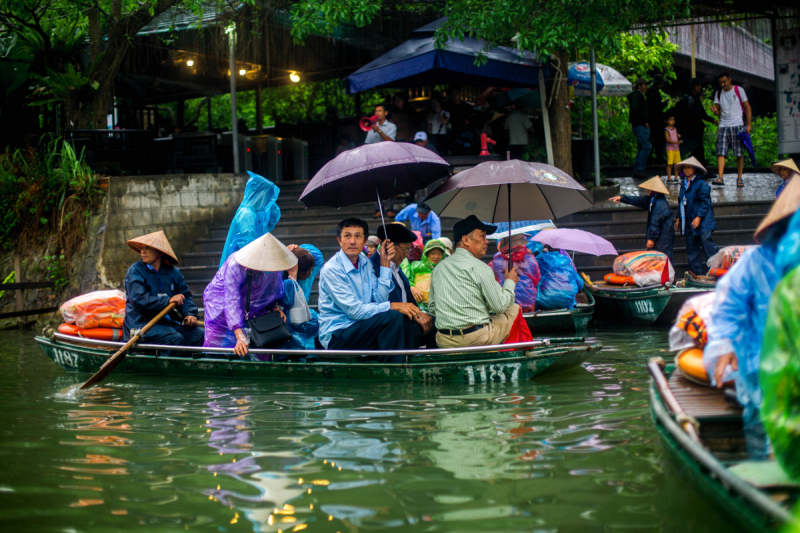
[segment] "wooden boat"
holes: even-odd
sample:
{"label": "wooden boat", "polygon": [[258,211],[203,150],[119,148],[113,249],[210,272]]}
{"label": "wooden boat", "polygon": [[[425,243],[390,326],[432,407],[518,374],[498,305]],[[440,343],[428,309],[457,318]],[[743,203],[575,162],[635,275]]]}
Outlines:
{"label": "wooden boat", "polygon": [[533,334],[541,333],[545,334],[560,331],[580,331],[586,328],[591,320],[594,313],[595,303],[594,297],[588,291],[584,291],[588,299],[588,303],[578,303],[573,309],[547,310],[523,314],[529,328]]}
{"label": "wooden boat", "polygon": [[726,402],[722,391],[691,382],[669,364],[664,370],[663,361],[656,359],[647,364],[651,374],[650,391],[651,412],[660,437],[669,455],[683,467],[682,469],[699,489],[719,506],[723,512],[744,529],[754,531],[777,530],[782,526],[794,521],[789,511],[800,495],[800,485],[788,479],[775,461],[748,461],[742,421],[741,409]]}
{"label": "wooden boat", "polygon": [[594,319],[600,321],[631,323],[647,325],[653,324],[662,313],[672,295],[672,289],[657,285],[646,287],[625,287],[613,285],[603,282],[594,282],[592,286],[587,284],[586,290],[594,297],[595,303]]}
{"label": "wooden boat", "polygon": [[690,275],[688,271],[684,276],[685,287],[690,288],[698,288],[715,289],[718,280],[716,278],[703,275],[699,276]]}
{"label": "wooden boat", "polygon": [[703,288],[699,287],[687,287],[676,286],[671,291],[671,296],[661,314],[655,322],[658,325],[671,325],[676,319],[679,311],[684,302],[689,298],[710,292],[714,292],[716,288],[710,287]]}
{"label": "wooden boat", "polygon": [[[543,339],[527,343],[448,349],[436,349],[420,351],[348,351],[314,350],[300,352],[289,350],[250,350],[265,361],[240,360],[230,348],[199,348],[141,344],[134,347],[122,363],[114,370],[114,374],[135,374],[262,379],[273,379],[418,381],[428,383],[459,381],[470,383],[516,381],[567,370],[579,366],[601,348],[601,344],[573,338]],[[35,337],[45,354],[67,371],[94,373],[123,343],[78,338],[48,331],[46,336]],[[316,357],[309,362],[294,360],[275,360],[280,355]],[[378,357],[395,356],[401,363],[379,363]],[[175,352],[186,353],[182,356],[174,356]]]}

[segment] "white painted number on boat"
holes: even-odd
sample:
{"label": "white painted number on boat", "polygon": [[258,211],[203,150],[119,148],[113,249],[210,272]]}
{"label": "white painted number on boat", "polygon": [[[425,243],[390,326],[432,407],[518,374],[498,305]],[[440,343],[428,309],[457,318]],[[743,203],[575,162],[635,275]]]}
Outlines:
{"label": "white painted number on boat", "polygon": [[[505,382],[508,378],[509,381],[517,381],[521,364],[518,363],[502,365],[487,365],[465,366],[464,371],[466,372],[469,384],[476,384],[476,377],[478,382],[495,381]],[[507,378],[507,373],[510,376]]]}
{"label": "white painted number on boat", "polygon": [[654,313],[654,309],[650,300],[635,300],[635,304],[637,309],[640,313]]}
{"label": "white painted number on boat", "polygon": [[71,368],[76,368],[77,366],[78,355],[74,353],[65,350],[55,349],[54,352],[54,358],[55,362],[64,367]]}

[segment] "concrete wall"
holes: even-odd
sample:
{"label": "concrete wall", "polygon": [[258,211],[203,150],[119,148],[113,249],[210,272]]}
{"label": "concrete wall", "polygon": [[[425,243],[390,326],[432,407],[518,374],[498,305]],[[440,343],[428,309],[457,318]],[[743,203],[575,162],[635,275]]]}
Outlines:
{"label": "concrete wall", "polygon": [[248,176],[229,174],[185,174],[110,178],[106,208],[105,229],[96,268],[97,276],[91,285],[95,288],[121,287],[128,267],[137,260],[137,256],[126,244],[126,240],[163,229],[179,260],[195,245],[195,239],[209,236],[209,228],[230,222],[242,198]]}

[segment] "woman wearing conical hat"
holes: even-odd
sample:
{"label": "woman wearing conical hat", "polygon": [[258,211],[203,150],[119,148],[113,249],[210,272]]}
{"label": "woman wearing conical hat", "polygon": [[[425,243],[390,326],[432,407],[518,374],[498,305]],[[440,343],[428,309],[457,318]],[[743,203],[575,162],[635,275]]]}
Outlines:
{"label": "woman wearing conical hat", "polygon": [[682,171],[685,178],[681,183],[678,201],[680,215],[676,220],[675,229],[685,236],[686,251],[689,267],[689,271],[696,275],[702,275],[708,273],[707,262],[710,257],[717,253],[718,249],[712,238],[712,232],[717,229],[710,193],[710,186],[700,177],[706,174],[706,170],[695,157],[691,157],[674,166],[679,175]]}
{"label": "woman wearing conical hat", "polygon": [[127,296],[126,305],[126,313],[123,325],[123,337],[125,341],[129,340],[131,330],[142,328],[171,302],[177,303],[177,313],[168,315],[150,329],[140,342],[151,344],[191,346],[202,346],[204,334],[203,327],[197,326],[198,307],[193,302],[192,295],[182,274],[174,265],[178,263],[176,256],[163,231],[159,231],[127,241],[129,247],[140,254],[141,260],[133,264],[127,271],[124,282]]}
{"label": "woman wearing conical hat", "polygon": [[[205,317],[205,335],[204,346],[213,347],[233,347],[236,354],[242,357],[247,355],[249,340],[245,332],[246,320],[252,319],[275,310],[282,312],[278,304],[284,293],[282,272],[290,269],[298,264],[298,258],[269,232],[229,256],[204,291],[203,298]],[[250,289],[250,308],[246,310],[248,285]]]}
{"label": "woman wearing conical hat", "polygon": [[771,164],[771,170],[782,178],[783,181],[776,191],[776,198],[779,197],[782,192],[791,178],[797,177],[800,173],[796,164],[792,158]]}
{"label": "woman wearing conical hat", "polygon": [[649,196],[631,196],[623,195],[614,197],[610,200],[616,203],[620,202],[640,208],[648,210],[646,237],[646,249],[659,251],[665,254],[674,265],[673,251],[675,236],[675,229],[673,225],[674,214],[668,202],[669,191],[658,176],[657,176],[639,185],[639,188],[649,191]]}
{"label": "woman wearing conical hat", "polygon": [[759,415],[759,408],[762,402],[759,372],[762,346],[771,295],[786,272],[800,264],[800,254],[795,252],[800,241],[800,224],[788,225],[800,206],[800,180],[790,180],[788,185],[759,226],[754,240],[761,245],[747,250],[717,284],[714,305],[708,323],[708,343],[704,348],[703,363],[714,385],[721,387],[724,382],[729,381],[732,370],[739,370],[735,375],[737,397],[744,408],[743,412],[748,451],[753,460],[767,459],[768,447]]}

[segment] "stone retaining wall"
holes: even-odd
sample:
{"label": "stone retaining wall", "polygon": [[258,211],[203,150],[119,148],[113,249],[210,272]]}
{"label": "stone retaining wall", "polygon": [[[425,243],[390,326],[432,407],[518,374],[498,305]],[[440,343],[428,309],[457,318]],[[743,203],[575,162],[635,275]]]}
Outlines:
{"label": "stone retaining wall", "polygon": [[242,199],[244,188],[248,178],[247,174],[185,174],[110,178],[106,208],[105,229],[96,266],[96,279],[86,280],[95,289],[115,287],[121,288],[127,268],[137,259],[136,254],[126,245],[126,241],[135,237],[160,230],[164,231],[179,259],[194,246],[195,239],[208,236],[210,227],[229,222]]}

